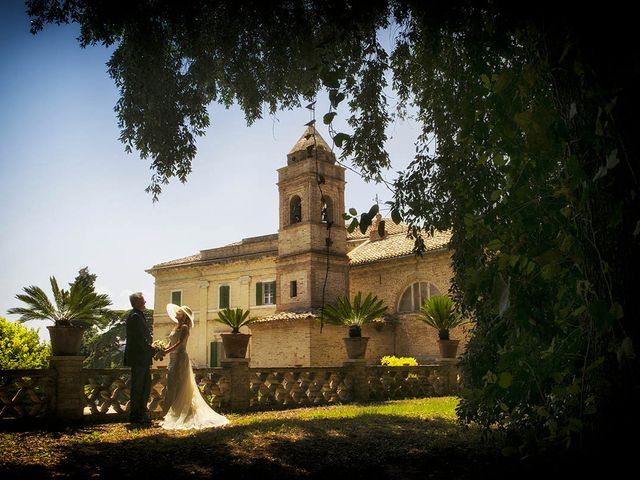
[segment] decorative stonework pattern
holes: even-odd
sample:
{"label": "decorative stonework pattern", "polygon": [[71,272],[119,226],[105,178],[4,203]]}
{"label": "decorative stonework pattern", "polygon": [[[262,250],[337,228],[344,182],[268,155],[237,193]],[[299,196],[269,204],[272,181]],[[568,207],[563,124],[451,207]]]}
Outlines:
{"label": "decorative stonework pattern", "polygon": [[209,405],[215,410],[228,408],[230,402],[231,386],[228,374],[223,368],[198,368],[193,370],[196,378],[196,382],[203,396]]}
{"label": "decorative stonework pattern", "polygon": [[369,399],[374,400],[387,400],[439,396],[451,393],[451,382],[448,367],[436,366],[412,366],[400,367],[368,366],[367,371],[367,382],[369,389]]}
{"label": "decorative stonework pattern", "polygon": [[[84,369],[83,373],[84,381],[84,415],[95,415],[124,414],[129,412],[130,388],[130,369]],[[151,374],[151,388],[149,408],[151,414],[162,411],[162,400],[166,383],[166,369],[152,369]]]}
{"label": "decorative stonework pattern", "polygon": [[[361,401],[412,398],[455,394],[459,387],[458,370],[455,361],[434,365],[395,367],[371,366],[362,361],[348,361],[341,367],[306,367],[248,368],[248,360],[242,359],[219,368],[195,368],[194,373],[197,385],[205,399],[215,410],[238,411],[279,408],[309,407]],[[80,369],[64,378],[65,370],[0,370],[0,421],[58,415],[62,418],[67,414],[64,407],[77,402],[79,415],[99,419],[123,417],[128,413],[130,396],[130,369]],[[153,417],[161,418],[166,408],[163,403],[167,380],[167,368],[151,369],[152,382],[149,409]],[[60,387],[74,381],[79,386],[77,396],[72,389],[66,397],[59,393]]]}
{"label": "decorative stonework pattern", "polygon": [[326,405],[349,402],[352,398],[351,385],[341,368],[315,367],[305,368],[272,368],[250,369],[250,407],[255,408],[275,407],[283,408]]}
{"label": "decorative stonework pattern", "polygon": [[[129,412],[130,389],[130,369],[84,369],[83,373],[84,379],[85,415],[100,416],[114,414],[125,414]],[[215,409],[226,406],[229,398],[229,383],[222,368],[202,368],[194,370],[197,384],[205,400]],[[151,392],[148,406],[151,416],[158,418],[164,415],[164,398],[167,380],[167,369],[151,369]]]}
{"label": "decorative stonework pattern", "polygon": [[51,370],[33,369],[35,370],[0,370],[0,420],[13,419],[38,418],[47,415],[52,411],[53,399],[55,392],[55,373]]}

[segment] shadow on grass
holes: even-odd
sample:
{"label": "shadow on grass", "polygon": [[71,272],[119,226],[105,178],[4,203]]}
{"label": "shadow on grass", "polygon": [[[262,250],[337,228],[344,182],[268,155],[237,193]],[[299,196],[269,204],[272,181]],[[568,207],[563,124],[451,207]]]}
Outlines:
{"label": "shadow on grass", "polygon": [[[132,432],[123,424],[77,427],[68,434],[67,439],[56,444],[61,460],[50,467],[5,462],[0,468],[2,478],[167,478],[277,478],[281,480],[293,478],[408,479],[442,478],[451,479],[492,478],[534,478],[553,473],[569,472],[581,459],[568,459],[558,456],[523,461],[503,458],[493,446],[486,444],[476,430],[462,428],[453,421],[439,418],[429,419],[383,414],[365,414],[349,418],[321,418],[305,419],[268,416],[264,418],[245,417],[231,418],[233,423],[223,428],[192,432],[168,432],[157,428]],[[60,436],[58,431],[41,430],[21,435]]]}
{"label": "shadow on grass", "polygon": [[[72,439],[57,445],[63,460],[49,468],[19,464],[5,464],[0,469],[4,478],[49,478],[54,476],[84,478],[112,477],[125,478],[139,477],[164,478],[310,478],[425,478],[437,478],[446,474],[448,478],[472,478],[478,462],[487,465],[496,457],[483,446],[477,432],[464,430],[451,421],[442,419],[421,420],[416,418],[392,415],[368,414],[350,418],[325,419],[269,418],[262,419],[240,418],[225,428],[193,432],[173,433],[154,428],[133,435],[121,424],[99,427],[105,434],[96,433],[97,427],[85,426],[74,429]],[[33,435],[58,435],[55,431],[41,431]],[[122,438],[107,433],[108,429],[118,429]]]}

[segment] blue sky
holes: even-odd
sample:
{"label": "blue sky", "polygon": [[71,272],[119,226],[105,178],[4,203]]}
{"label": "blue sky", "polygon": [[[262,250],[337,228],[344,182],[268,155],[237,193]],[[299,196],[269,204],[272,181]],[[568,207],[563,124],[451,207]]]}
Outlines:
{"label": "blue sky", "polygon": [[[176,181],[165,187],[158,203],[153,204],[151,196],[144,192],[151,175],[148,162],[124,152],[113,108],[119,96],[105,65],[112,51],[103,47],[80,48],[76,40],[77,26],[49,26],[35,37],[29,33],[29,21],[22,2],[0,2],[0,167],[3,190],[0,205],[0,223],[4,230],[0,240],[0,316],[16,319],[5,312],[20,303],[13,297],[26,285],[39,285],[49,292],[48,277],[53,274],[62,285],[72,281],[80,268],[86,266],[97,275],[97,290],[110,295],[115,308],[128,308],[128,294],[134,291],[145,291],[150,307],[153,303],[153,278],[144,271],[157,263],[189,255],[247,237],[278,232],[277,168],[286,164],[286,154],[302,134],[310,113],[303,108],[268,116],[248,128],[241,111],[212,105],[210,109],[212,124],[205,137],[198,140],[198,154],[186,185]],[[388,147],[394,170],[404,168],[414,153],[413,143],[418,133],[417,123],[398,122],[390,126]],[[376,195],[383,201],[390,200],[392,194],[382,185],[367,184],[352,172],[347,172],[346,206],[361,210],[370,207]],[[317,118],[329,109],[320,98]],[[329,134],[319,125],[319,132],[330,142]]]}

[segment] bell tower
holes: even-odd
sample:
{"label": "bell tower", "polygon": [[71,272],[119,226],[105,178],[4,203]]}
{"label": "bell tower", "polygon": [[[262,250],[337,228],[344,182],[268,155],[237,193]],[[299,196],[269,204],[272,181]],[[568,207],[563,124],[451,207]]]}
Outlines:
{"label": "bell tower", "polygon": [[287,155],[287,166],[278,169],[279,206],[278,257],[276,261],[277,311],[308,310],[321,307],[323,291],[325,303],[333,302],[338,295],[346,295],[348,291],[348,258],[346,254],[346,231],[343,217],[344,207],[344,168],[336,164],[336,156],[314,127],[309,127]]}

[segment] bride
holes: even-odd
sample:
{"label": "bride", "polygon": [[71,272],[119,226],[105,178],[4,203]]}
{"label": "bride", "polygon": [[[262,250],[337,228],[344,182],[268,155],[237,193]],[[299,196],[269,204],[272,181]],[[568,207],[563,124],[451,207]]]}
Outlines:
{"label": "bride", "polygon": [[165,410],[169,408],[160,425],[165,429],[171,430],[180,429],[198,429],[222,426],[230,423],[227,418],[217,413],[206,403],[197,386],[186,347],[193,322],[193,313],[189,307],[185,305],[181,307],[173,304],[167,304],[167,312],[172,320],[177,324],[169,336],[170,344],[162,353],[163,355],[170,354],[169,360],[167,386],[165,397]]}

